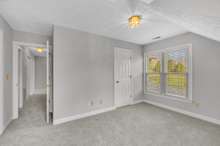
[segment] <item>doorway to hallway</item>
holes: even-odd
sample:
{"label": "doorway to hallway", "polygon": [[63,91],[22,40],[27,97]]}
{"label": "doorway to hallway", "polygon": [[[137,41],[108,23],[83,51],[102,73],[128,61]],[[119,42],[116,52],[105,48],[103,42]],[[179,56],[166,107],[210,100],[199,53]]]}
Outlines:
{"label": "doorway to hallway", "polygon": [[13,55],[13,67],[14,71],[13,80],[13,89],[14,93],[13,98],[14,99],[13,104],[13,118],[19,120],[15,120],[12,125],[16,127],[29,126],[38,126],[43,125],[47,123],[51,123],[52,121],[52,61],[52,54],[50,51],[53,49],[50,49],[49,42],[45,45],[31,44],[27,44],[15,42],[14,44]]}

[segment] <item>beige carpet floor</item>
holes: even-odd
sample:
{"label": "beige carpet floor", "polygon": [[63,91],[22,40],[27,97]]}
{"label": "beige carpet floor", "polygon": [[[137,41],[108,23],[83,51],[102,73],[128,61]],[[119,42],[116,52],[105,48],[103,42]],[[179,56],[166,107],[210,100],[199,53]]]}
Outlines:
{"label": "beige carpet floor", "polygon": [[46,107],[42,104],[37,104],[36,100],[40,103],[44,101],[43,96],[36,99],[31,99],[21,115],[21,118],[13,122],[12,123],[0,138],[0,146],[220,146],[220,126],[212,124],[196,119],[163,109],[144,103],[128,106],[106,113],[78,120],[55,126],[45,124],[44,117],[43,107]]}

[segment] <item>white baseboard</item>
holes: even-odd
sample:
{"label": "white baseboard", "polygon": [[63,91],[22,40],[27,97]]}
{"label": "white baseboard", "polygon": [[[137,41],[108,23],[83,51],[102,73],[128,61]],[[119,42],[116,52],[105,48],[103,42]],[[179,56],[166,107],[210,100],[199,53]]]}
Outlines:
{"label": "white baseboard", "polygon": [[134,100],[132,104],[135,105],[133,104],[137,104],[145,102],[145,100],[143,99],[139,99],[141,100]]}
{"label": "white baseboard", "polygon": [[4,130],[4,128],[2,127],[0,127],[0,136],[3,134]]}
{"label": "white baseboard", "polygon": [[[146,103],[159,107],[172,111],[189,116],[195,118],[205,121],[215,124],[220,125],[220,120],[210,117],[195,113],[184,110],[177,108],[172,107],[159,103],[151,101],[144,99],[140,100],[137,100],[133,102],[133,104],[144,103],[142,102]],[[111,111],[116,109],[116,107],[111,107],[109,108],[101,109],[93,111],[86,113],[80,114],[73,116],[60,119],[54,120],[53,124],[56,125],[63,123],[84,118],[99,114],[106,112]]]}
{"label": "white baseboard", "polygon": [[11,122],[12,120],[13,119],[9,119],[6,124],[7,125],[2,125],[4,126],[0,128],[0,135],[2,135],[3,134],[5,130]]}
{"label": "white baseboard", "polygon": [[[64,123],[71,121],[72,121],[88,117],[99,114],[114,110],[118,107],[114,106],[113,107],[102,109],[97,110],[86,113],[80,114],[73,116],[60,119],[55,120],[53,121],[53,125],[56,125]],[[140,103],[144,102],[144,100],[135,100],[131,105]]]}
{"label": "white baseboard", "polygon": [[144,102],[149,104],[163,108],[169,110],[179,113],[195,118],[205,121],[215,124],[220,125],[220,120],[207,116],[206,116],[199,114],[191,112],[177,108],[172,107],[159,103],[147,100],[144,100]]}
{"label": "white baseboard", "polygon": [[64,123],[71,121],[72,121],[88,117],[103,113],[111,111],[116,109],[115,107],[111,107],[109,108],[101,109],[93,111],[86,113],[76,115],[69,117],[64,118],[55,120],[53,121],[53,125],[56,125]]}

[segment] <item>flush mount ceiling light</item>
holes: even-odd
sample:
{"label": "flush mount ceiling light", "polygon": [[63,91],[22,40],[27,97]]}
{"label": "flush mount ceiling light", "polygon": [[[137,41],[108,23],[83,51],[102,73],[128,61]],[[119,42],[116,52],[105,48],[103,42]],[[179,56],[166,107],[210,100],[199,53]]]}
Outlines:
{"label": "flush mount ceiling light", "polygon": [[44,50],[44,48],[36,48],[36,50],[38,53],[42,53]]}
{"label": "flush mount ceiling light", "polygon": [[141,16],[139,15],[135,15],[131,16],[128,20],[128,24],[130,28],[135,28],[139,26],[141,22]]}

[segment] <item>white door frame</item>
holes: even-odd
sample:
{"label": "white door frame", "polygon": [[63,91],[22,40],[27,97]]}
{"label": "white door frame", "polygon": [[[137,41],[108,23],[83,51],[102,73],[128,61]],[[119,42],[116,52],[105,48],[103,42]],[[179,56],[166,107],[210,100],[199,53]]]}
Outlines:
{"label": "white door frame", "polygon": [[46,99],[46,121],[47,123],[51,123],[53,122],[52,115],[49,114],[53,113],[53,106],[52,101],[53,103],[52,94],[53,94],[52,91],[52,77],[53,79],[52,64],[53,64],[52,59],[53,56],[52,47],[49,45],[50,43],[48,40],[47,43],[46,47],[47,51],[46,61],[47,67],[47,73],[46,77],[47,75],[46,88],[47,92]]}
{"label": "white door frame", "polygon": [[14,44],[13,45],[13,119],[17,119],[18,118],[18,114],[19,110],[18,110],[20,106],[19,99],[20,95],[20,91],[19,87],[20,85],[19,80],[20,76],[19,71],[19,64],[17,63],[20,63],[19,54],[20,49],[21,49],[18,45]]}
{"label": "white door frame", "polygon": [[[3,71],[4,67],[3,68],[4,62],[3,63],[3,58],[1,55],[0,60],[0,71],[1,69],[0,74],[0,136],[3,132],[5,127],[4,128],[3,122],[4,118],[3,117],[3,111],[4,113],[3,108],[4,101],[3,96],[4,98],[3,93],[3,83],[4,75]],[[3,30],[0,29],[0,53],[2,56],[3,52]]]}
{"label": "white door frame", "polygon": [[49,112],[49,108],[50,100],[49,102],[50,94],[50,52],[49,41],[47,41],[46,46],[47,51],[46,60],[46,122],[48,123],[50,122],[49,115],[50,117]]}
{"label": "white door frame", "polygon": [[17,61],[18,67],[18,73],[17,71],[18,75],[18,81],[16,85],[17,85],[18,91],[18,95],[19,93],[18,98],[19,96],[18,100],[19,104],[19,108],[23,108],[24,97],[23,94],[24,96],[23,89],[23,70],[22,72],[23,66],[23,56],[24,58],[23,54],[24,56],[23,52],[24,50],[22,48],[18,47],[16,51],[17,52],[18,50],[18,63]]}
{"label": "white door frame", "polygon": [[[115,88],[116,89],[117,80],[116,76],[117,72],[116,66],[117,67],[116,63],[117,55],[118,51],[116,50],[121,49],[125,49],[123,48],[114,48],[114,105],[116,108],[122,106],[120,105],[118,105],[116,97],[116,92]],[[133,88],[133,85],[132,78],[131,78],[130,85],[130,89],[131,99],[130,103],[126,104],[128,105],[133,104],[134,96],[132,86]],[[132,51],[130,49],[126,49],[129,50],[131,52],[130,56],[131,54],[130,67],[131,77],[133,76],[133,58],[132,60],[133,56]],[[123,106],[125,106],[125,105],[121,105]]]}
{"label": "white door frame", "polygon": [[13,44],[13,117],[11,118],[16,119],[17,119],[19,115],[18,112],[19,114],[19,97],[18,93],[19,95],[18,88],[18,80],[19,76],[18,71],[18,63],[19,49],[22,49],[18,46],[27,46],[38,47],[42,47],[46,48],[46,45],[39,44],[35,44],[20,42],[14,41]]}

